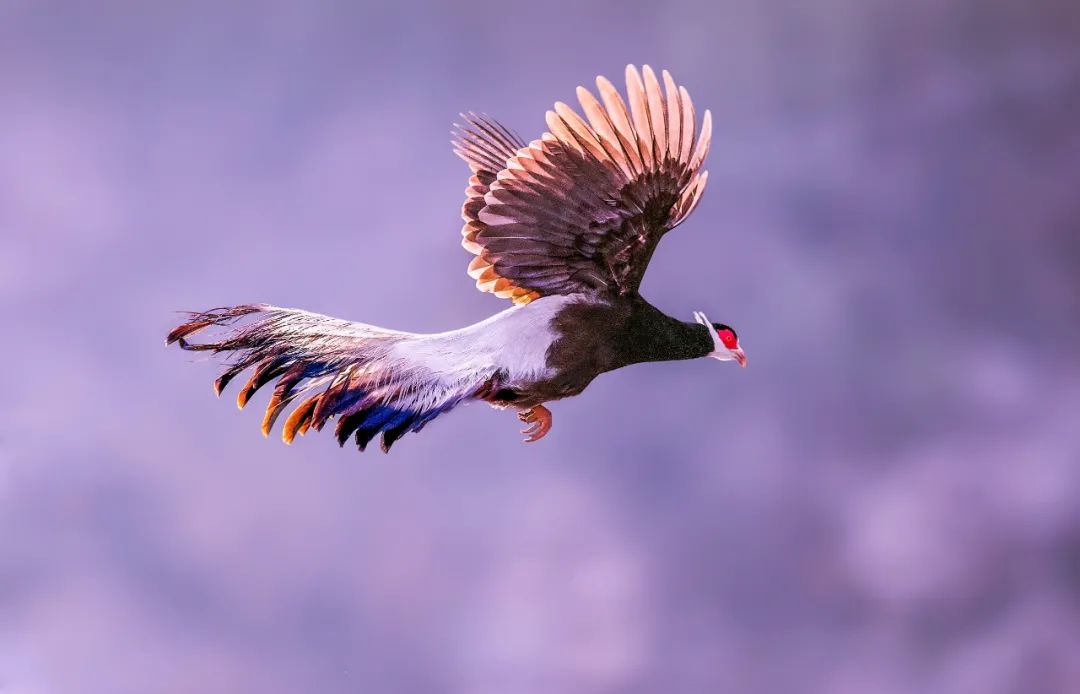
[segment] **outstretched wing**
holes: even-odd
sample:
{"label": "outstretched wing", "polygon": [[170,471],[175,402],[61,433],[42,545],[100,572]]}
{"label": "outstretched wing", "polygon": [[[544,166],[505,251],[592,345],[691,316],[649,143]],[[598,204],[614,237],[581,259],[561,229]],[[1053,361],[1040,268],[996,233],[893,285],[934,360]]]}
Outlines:
{"label": "outstretched wing", "polygon": [[658,240],[688,216],[700,200],[708,176],[701,168],[711,141],[711,116],[706,110],[700,135],[696,133],[695,112],[688,92],[663,71],[664,90],[648,65],[639,73],[632,64],[625,69],[630,110],[607,78],[596,78],[603,105],[583,86],[576,90],[588,123],[562,102],[547,113],[548,133],[512,154],[501,171],[492,171],[512,143],[472,129],[474,150],[458,149],[474,170],[464,210],[463,246],[477,256],[468,267],[479,288],[523,303],[544,295],[580,293],[636,293]]}

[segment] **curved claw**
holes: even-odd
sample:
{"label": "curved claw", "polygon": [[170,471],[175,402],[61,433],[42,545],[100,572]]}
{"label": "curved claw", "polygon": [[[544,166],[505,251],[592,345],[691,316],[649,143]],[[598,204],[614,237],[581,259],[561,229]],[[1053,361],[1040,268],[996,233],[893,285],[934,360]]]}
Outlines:
{"label": "curved claw", "polygon": [[541,404],[530,409],[518,413],[518,418],[522,421],[532,425],[520,431],[527,436],[523,442],[528,443],[537,441],[544,437],[552,428],[552,413]]}

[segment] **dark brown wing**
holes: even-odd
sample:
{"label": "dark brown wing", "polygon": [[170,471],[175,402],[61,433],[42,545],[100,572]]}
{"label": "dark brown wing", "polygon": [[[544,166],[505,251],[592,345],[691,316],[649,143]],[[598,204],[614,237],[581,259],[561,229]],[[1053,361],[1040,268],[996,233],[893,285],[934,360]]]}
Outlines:
{"label": "dark brown wing", "polygon": [[603,77],[596,78],[603,105],[587,90],[579,86],[577,93],[588,123],[562,102],[546,114],[549,133],[515,152],[490,183],[474,175],[482,186],[471,186],[465,212],[464,247],[478,256],[469,265],[469,274],[477,280],[478,288],[524,303],[538,296],[584,292],[625,294],[636,292],[651,256],[662,235],[682,222],[699,202],[708,174],[700,170],[711,140],[711,115],[706,111],[700,136],[695,138],[695,113],[688,93],[663,72],[664,93],[653,71],[646,65],[641,74],[631,65],[626,70],[629,112],[615,88]]}
{"label": "dark brown wing", "polygon": [[[465,124],[454,124],[452,145],[456,154],[468,163],[474,174],[470,177],[462,210],[462,217],[464,221],[462,245],[472,253],[479,254],[483,248],[476,242],[476,235],[483,227],[477,215],[485,205],[484,198],[499,172],[506,168],[508,162],[525,144],[521,139],[495,120],[485,116],[470,113],[461,115]],[[493,271],[482,278],[475,276],[482,291],[492,291],[498,296],[511,299],[517,303],[527,303],[540,294],[514,286],[507,280],[494,276]]]}

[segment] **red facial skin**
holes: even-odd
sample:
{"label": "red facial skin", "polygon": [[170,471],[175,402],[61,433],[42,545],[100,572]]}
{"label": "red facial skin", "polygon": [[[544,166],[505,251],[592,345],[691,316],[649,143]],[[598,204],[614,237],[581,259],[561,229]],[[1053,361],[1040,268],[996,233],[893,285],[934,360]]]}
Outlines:
{"label": "red facial skin", "polygon": [[723,329],[716,331],[723,345],[730,350],[738,349],[738,342],[737,338],[733,332],[727,329]]}

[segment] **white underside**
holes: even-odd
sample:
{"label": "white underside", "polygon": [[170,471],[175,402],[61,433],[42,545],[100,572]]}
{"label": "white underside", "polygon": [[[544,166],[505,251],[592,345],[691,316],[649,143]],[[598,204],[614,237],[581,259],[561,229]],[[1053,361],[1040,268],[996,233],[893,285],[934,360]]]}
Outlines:
{"label": "white underside", "polygon": [[547,350],[557,337],[551,322],[563,307],[580,298],[572,296],[552,296],[539,298],[525,305],[511,307],[482,321],[460,329],[436,334],[416,334],[396,343],[388,356],[393,359],[422,365],[435,374],[463,377],[467,374],[489,374],[503,370],[508,376],[507,386],[534,381],[552,375],[546,363]]}

